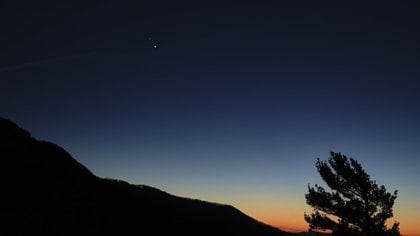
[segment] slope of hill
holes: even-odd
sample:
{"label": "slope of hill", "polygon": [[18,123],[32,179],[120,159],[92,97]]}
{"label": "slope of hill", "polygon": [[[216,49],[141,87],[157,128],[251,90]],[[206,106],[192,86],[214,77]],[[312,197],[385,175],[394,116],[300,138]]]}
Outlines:
{"label": "slope of hill", "polygon": [[231,206],[184,198],[175,196],[145,185],[133,185],[120,180],[104,179],[97,177],[81,164],[74,159],[62,148],[50,142],[36,140],[27,132],[8,120],[0,118],[0,154],[1,162],[0,169],[2,200],[0,204],[0,235],[230,235],[290,235],[273,227],[260,223]]}

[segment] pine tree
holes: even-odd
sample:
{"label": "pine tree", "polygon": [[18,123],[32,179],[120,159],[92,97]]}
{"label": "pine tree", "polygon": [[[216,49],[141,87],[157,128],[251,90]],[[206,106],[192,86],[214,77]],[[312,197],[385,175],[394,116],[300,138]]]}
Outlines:
{"label": "pine tree", "polygon": [[309,214],[305,213],[304,218],[309,224],[310,230],[331,230],[334,235],[363,235],[367,236],[386,235],[400,235],[399,230],[399,223],[395,222],[393,226],[389,229],[386,228],[386,220],[393,216],[393,212],[392,208],[397,195],[397,191],[391,194],[386,190],[384,186],[378,186],[376,181],[370,179],[370,177],[358,162],[352,158],[349,159],[340,153],[331,152],[331,155],[327,161],[323,161],[317,160],[316,167],[319,173],[330,189],[330,192],[318,185],[314,187],[308,186],[308,192],[305,196],[307,204],[313,208],[313,212]]}

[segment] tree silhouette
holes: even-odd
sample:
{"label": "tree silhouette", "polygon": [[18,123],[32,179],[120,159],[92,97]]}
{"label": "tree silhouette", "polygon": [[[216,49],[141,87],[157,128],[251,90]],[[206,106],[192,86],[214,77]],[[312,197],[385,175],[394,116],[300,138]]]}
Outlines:
{"label": "tree silhouette", "polygon": [[378,186],[375,181],[370,179],[370,177],[358,162],[352,158],[349,159],[340,153],[331,152],[328,161],[321,161],[317,158],[316,167],[322,178],[330,188],[331,192],[326,191],[323,187],[316,185],[314,187],[308,186],[308,193],[305,194],[306,202],[313,208],[313,212],[309,214],[305,213],[304,218],[309,224],[310,230],[331,230],[334,235],[363,235],[367,236],[386,235],[400,235],[399,230],[399,223],[395,222],[391,228],[387,229],[385,224],[387,219],[391,218],[393,214],[392,208],[397,195],[396,189],[392,194],[386,191],[384,186]]}

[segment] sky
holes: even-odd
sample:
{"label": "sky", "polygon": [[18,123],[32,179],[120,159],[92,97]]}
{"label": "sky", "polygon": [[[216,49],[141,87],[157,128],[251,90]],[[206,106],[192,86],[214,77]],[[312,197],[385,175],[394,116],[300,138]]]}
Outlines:
{"label": "sky", "polygon": [[331,150],[355,158],[379,184],[384,184],[389,191],[399,190],[394,210],[394,219],[401,222],[400,228],[404,235],[420,235],[416,220],[420,218],[420,66],[420,14],[420,5],[415,2],[384,1],[359,4],[306,1],[285,2],[281,1],[106,1],[19,1],[4,1],[0,3],[0,24],[2,31],[0,47],[0,116],[10,119],[31,132],[34,137],[59,144],[98,176],[122,179],[131,183],[150,185],[177,195],[233,205],[258,220],[290,231],[305,230],[309,227],[303,219],[304,212],[311,212],[304,199],[308,184],[323,184],[315,168],[316,157],[326,161]]}

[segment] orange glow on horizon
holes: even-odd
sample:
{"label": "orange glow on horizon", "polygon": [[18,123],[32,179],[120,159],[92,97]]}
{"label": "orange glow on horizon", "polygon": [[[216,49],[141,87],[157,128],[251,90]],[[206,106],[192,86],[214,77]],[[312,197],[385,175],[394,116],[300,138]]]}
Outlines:
{"label": "orange glow on horizon", "polygon": [[[308,224],[304,221],[303,216],[303,212],[301,218],[295,217],[296,214],[292,214],[288,213],[290,214],[273,216],[269,217],[260,215],[254,215],[250,214],[250,216],[264,223],[278,228],[282,230],[294,233],[299,232],[304,232],[308,231]],[[416,227],[416,219],[404,221],[400,221],[400,231],[402,235],[407,236],[420,236]],[[394,221],[389,221],[388,226],[392,225]],[[404,225],[404,222],[409,223]]]}
{"label": "orange glow on horizon", "polygon": [[[308,224],[303,218],[304,211],[290,211],[284,214],[279,214],[279,212],[269,211],[263,211],[248,209],[242,211],[259,221],[264,223],[278,228],[282,230],[295,233],[296,232],[304,232],[308,231]],[[396,221],[400,222],[400,231],[402,235],[407,236],[420,236],[417,227],[417,217],[414,217],[414,214],[407,214],[401,217],[399,213],[397,218],[393,218],[388,221],[388,228]]]}
{"label": "orange glow on horizon", "polygon": [[[297,194],[293,192],[265,192],[261,191],[257,193],[250,193],[245,189],[236,189],[237,192],[233,191],[228,194],[221,194],[217,195],[210,193],[195,194],[194,198],[202,199],[206,199],[212,202],[222,202],[233,206],[247,215],[252,217],[257,220],[264,223],[281,229],[290,232],[307,232],[309,227],[307,223],[304,219],[304,212],[311,212],[311,208],[306,203],[301,194]],[[401,196],[394,206],[394,217],[388,220],[388,227],[391,227],[394,221],[400,222],[400,231],[403,236],[420,236],[418,228],[418,222],[420,209],[420,205],[418,201],[411,197]]]}

